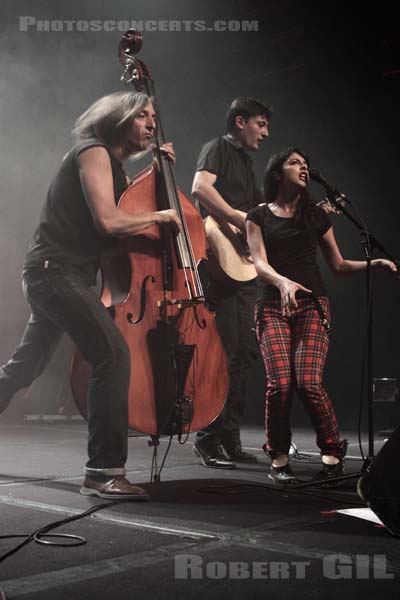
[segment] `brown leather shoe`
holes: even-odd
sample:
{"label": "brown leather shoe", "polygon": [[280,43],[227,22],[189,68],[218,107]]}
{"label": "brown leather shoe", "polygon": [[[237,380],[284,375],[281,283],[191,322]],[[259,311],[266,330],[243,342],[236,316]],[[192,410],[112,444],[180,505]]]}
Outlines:
{"label": "brown leather shoe", "polygon": [[118,475],[107,478],[95,479],[86,475],[79,493],[88,496],[94,495],[101,498],[112,499],[148,500],[149,496],[143,488],[133,485],[126,479],[124,475]]}

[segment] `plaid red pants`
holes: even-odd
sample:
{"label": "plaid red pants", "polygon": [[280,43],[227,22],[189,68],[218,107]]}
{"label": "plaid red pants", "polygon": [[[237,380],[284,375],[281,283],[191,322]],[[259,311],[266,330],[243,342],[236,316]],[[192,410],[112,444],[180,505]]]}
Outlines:
{"label": "plaid red pants", "polygon": [[[288,454],[291,442],[290,415],[292,390],[295,388],[309,415],[317,436],[316,440],[322,454],[343,457],[345,442],[340,441],[336,418],[330,399],[321,382],[329,344],[328,337],[312,298],[297,298],[298,306],[290,317],[282,316],[280,300],[274,300],[256,307],[256,332],[265,367],[267,380],[266,399],[266,425],[267,449],[272,458],[280,454]],[[328,298],[320,296],[319,300],[326,317],[330,319]]]}

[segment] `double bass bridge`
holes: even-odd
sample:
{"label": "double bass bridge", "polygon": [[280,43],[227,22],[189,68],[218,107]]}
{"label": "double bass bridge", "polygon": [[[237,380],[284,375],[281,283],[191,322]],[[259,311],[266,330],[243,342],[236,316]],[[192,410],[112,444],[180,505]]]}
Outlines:
{"label": "double bass bridge", "polygon": [[157,306],[162,309],[165,308],[175,306],[180,309],[185,309],[194,307],[199,304],[204,304],[204,299],[203,295],[198,297],[192,298],[176,299],[172,299],[168,298],[157,301]]}

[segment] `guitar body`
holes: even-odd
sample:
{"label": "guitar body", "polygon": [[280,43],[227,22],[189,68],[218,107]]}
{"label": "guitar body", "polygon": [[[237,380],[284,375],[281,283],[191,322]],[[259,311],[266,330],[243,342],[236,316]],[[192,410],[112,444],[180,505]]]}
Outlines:
{"label": "guitar body", "polygon": [[[207,241],[209,246],[207,251],[208,259],[207,269],[213,277],[223,285],[237,286],[255,279],[257,275],[246,241],[242,233],[235,227],[229,223],[217,220],[211,216],[207,216],[204,221]],[[245,213],[238,211],[239,212],[245,216]]]}

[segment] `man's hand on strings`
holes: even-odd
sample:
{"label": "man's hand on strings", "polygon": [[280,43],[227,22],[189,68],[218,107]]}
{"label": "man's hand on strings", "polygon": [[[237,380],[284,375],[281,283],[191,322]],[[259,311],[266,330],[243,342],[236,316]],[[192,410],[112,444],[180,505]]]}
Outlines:
{"label": "man's hand on strings", "polygon": [[[167,142],[161,146],[160,147],[161,152],[162,156],[169,160],[172,164],[176,165],[176,154],[172,142]],[[154,145],[153,149],[153,153],[155,153],[156,148]]]}
{"label": "man's hand on strings", "polygon": [[174,234],[178,234],[181,230],[181,222],[175,209],[166,209],[166,210],[158,211],[158,217],[159,215],[158,224],[161,225],[167,225],[171,227]]}

